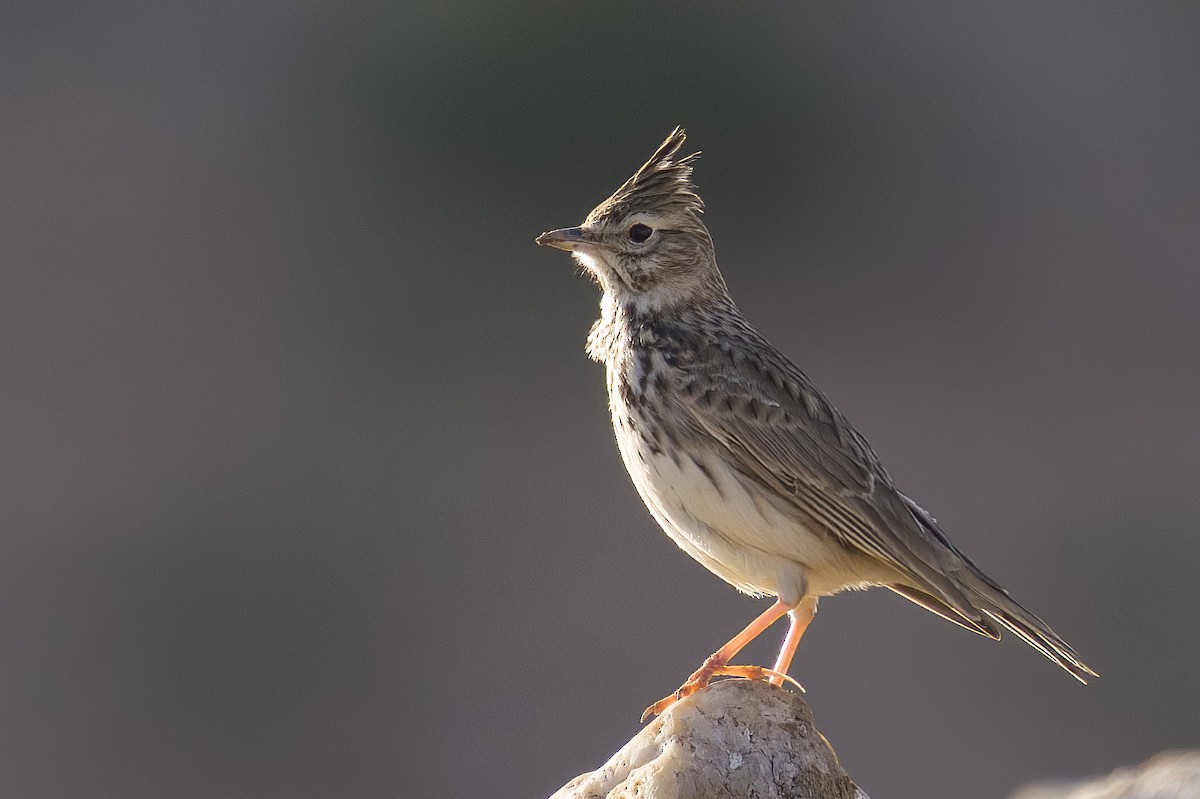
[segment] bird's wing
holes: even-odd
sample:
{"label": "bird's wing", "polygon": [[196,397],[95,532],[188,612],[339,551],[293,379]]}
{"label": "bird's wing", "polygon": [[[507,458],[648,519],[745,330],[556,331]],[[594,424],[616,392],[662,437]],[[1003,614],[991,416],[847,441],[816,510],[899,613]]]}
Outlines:
{"label": "bird's wing", "polygon": [[758,481],[776,503],[819,527],[847,549],[860,552],[894,568],[898,579],[887,587],[949,620],[989,637],[999,637],[995,623],[1008,629],[1083,682],[1096,675],[1047,624],[1016,601],[953,546],[930,515],[896,488],[868,443],[792,363],[754,333],[748,348],[726,341],[702,348],[697,356],[675,366],[680,411],[695,430],[709,434],[747,478]]}
{"label": "bird's wing", "polygon": [[681,409],[694,425],[720,444],[741,472],[761,483],[770,496],[782,498],[787,507],[821,529],[849,550],[861,552],[895,569],[899,580],[945,604],[972,627],[988,627],[985,618],[963,593],[953,574],[966,567],[961,554],[942,537],[933,534],[915,518],[907,500],[895,487],[868,443],[793,364],[762,341],[751,356],[745,348],[715,347],[676,372]]}

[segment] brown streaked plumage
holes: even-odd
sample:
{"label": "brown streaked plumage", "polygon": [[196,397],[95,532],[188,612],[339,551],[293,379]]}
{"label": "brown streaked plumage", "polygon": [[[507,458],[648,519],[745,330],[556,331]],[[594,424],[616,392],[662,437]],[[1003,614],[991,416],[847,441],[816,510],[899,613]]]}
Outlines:
{"label": "brown streaked plumage", "polygon": [[[677,158],[685,133],[677,128],[631,178],[589,214],[582,226],[543,233],[536,243],[570,251],[602,288],[601,315],[587,339],[588,355],[605,364],[613,423],[622,459],[650,513],[683,550],[737,589],[756,596],[776,596],[777,602],[712,656],[674,694],[647,709],[653,714],[722,673],[782,681],[819,598],[850,588],[883,586],[973,632],[996,639],[1005,627],[1083,682],[1096,675],[1046,623],[1022,607],[952,544],[931,516],[897,488],[869,444],[798,368],[746,322],[730,298],[716,263],[712,240],[701,218],[704,206],[691,180],[693,155]],[[791,616],[789,631],[774,669],[729,666],[728,660],[784,613]]]}

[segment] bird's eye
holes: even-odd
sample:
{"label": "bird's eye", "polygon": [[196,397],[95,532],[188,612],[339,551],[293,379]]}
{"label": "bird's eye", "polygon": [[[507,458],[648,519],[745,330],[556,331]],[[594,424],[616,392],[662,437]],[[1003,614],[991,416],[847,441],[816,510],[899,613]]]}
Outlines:
{"label": "bird's eye", "polygon": [[627,231],[629,239],[635,243],[643,243],[649,239],[653,232],[651,227],[638,223],[631,226]]}

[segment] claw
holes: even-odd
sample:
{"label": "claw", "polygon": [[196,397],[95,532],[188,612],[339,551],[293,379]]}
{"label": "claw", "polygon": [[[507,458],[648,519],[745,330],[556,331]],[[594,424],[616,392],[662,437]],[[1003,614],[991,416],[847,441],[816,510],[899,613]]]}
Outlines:
{"label": "claw", "polygon": [[662,699],[647,707],[641,715],[639,722],[644,724],[649,719],[659,715],[682,697],[678,696],[678,692]]}
{"label": "claw", "polygon": [[806,689],[793,678],[787,674],[773,669],[756,666],[748,666],[730,665],[718,672],[722,676],[739,677],[752,680],[788,682],[794,686],[802,693],[806,693]]}
{"label": "claw", "polygon": [[659,715],[676,702],[699,691],[708,685],[714,676],[724,676],[765,681],[776,680],[789,682],[802,692],[806,692],[803,686],[788,675],[768,668],[749,665],[718,665],[707,663],[694,673],[675,692],[647,707],[640,718],[640,723],[645,723],[649,718]]}

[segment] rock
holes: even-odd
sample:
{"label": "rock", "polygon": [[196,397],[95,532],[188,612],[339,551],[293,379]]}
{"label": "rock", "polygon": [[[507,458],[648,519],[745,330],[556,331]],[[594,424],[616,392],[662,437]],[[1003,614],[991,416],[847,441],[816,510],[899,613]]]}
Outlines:
{"label": "rock", "polygon": [[1105,777],[1081,782],[1049,782],[1037,783],[1023,788],[1013,795],[1012,799],[1197,799],[1200,795],[1200,751],[1161,752],[1137,767],[1120,769]]}
{"label": "rock", "polygon": [[843,771],[833,750],[814,725],[811,709],[799,695],[764,682],[737,679],[720,681],[675,704],[637,734],[600,768],[571,780],[550,799],[727,799],[731,797],[757,797],[761,799],[868,799]]}

